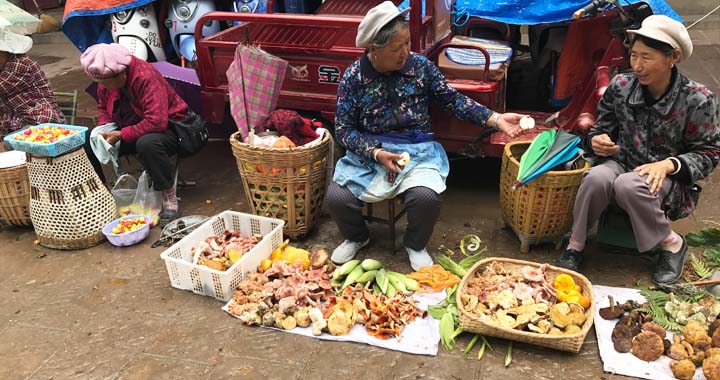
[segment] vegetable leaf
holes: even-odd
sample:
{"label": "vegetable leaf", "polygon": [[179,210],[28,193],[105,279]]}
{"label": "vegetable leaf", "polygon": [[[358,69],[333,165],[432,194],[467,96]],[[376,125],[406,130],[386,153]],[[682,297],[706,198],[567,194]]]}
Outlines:
{"label": "vegetable leaf", "polygon": [[446,308],[443,304],[442,301],[440,304],[428,306],[428,312],[432,318],[437,319],[435,320],[440,320],[446,312]]}
{"label": "vegetable leaf", "polygon": [[708,262],[714,266],[720,266],[720,248],[715,247],[717,248],[709,248],[705,249],[703,255],[708,261]]}
{"label": "vegetable leaf", "polygon": [[459,261],[459,266],[466,270],[468,270],[475,264],[483,258],[483,253],[488,249],[484,247],[481,251],[470,256],[466,257]]}
{"label": "vegetable leaf", "polygon": [[714,271],[708,267],[705,262],[697,258],[696,256],[692,255],[690,260],[693,269],[696,274],[702,279],[709,277]]}
{"label": "vegetable leaf", "polygon": [[466,274],[466,270],[456,263],[453,259],[445,255],[441,255],[436,258],[437,263],[443,267],[446,270],[462,278]]}
{"label": "vegetable leaf", "polygon": [[716,246],[720,245],[720,228],[706,228],[696,232],[687,233],[686,237],[687,243],[692,246]]}

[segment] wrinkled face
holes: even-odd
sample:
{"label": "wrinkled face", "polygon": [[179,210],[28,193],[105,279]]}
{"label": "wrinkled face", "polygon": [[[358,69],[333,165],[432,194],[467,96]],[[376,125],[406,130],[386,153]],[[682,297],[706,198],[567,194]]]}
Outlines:
{"label": "wrinkled face", "polygon": [[99,80],[97,80],[97,83],[109,89],[119,89],[124,87],[126,79],[125,73],[121,73],[113,77]]}
{"label": "wrinkled face", "polygon": [[404,65],[410,52],[410,33],[409,28],[405,28],[398,31],[393,37],[387,45],[379,49],[371,49],[375,59],[374,62],[377,66],[376,69],[381,72],[394,71],[401,69]]}
{"label": "wrinkled face", "polygon": [[633,45],[631,50],[630,61],[632,68],[641,84],[648,86],[662,86],[667,85],[671,74],[672,63],[673,64],[679,61],[679,52],[675,51],[671,57],[656,49],[647,46],[641,40],[637,40]]}

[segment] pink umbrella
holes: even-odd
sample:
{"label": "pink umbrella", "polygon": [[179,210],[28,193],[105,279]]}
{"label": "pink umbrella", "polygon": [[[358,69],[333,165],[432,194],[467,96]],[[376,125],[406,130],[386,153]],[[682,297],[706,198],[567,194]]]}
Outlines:
{"label": "pink umbrella", "polygon": [[228,81],[231,112],[244,141],[250,131],[262,123],[265,118],[275,109],[288,64],[288,62],[270,54],[257,47],[239,44],[236,50],[234,60],[226,72]]}

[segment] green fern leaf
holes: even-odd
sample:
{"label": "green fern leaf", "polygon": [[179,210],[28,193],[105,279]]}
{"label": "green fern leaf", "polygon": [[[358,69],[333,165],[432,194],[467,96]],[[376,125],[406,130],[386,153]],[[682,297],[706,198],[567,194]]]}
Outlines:
{"label": "green fern leaf", "polygon": [[712,275],[713,271],[707,266],[705,262],[700,260],[696,256],[692,255],[691,258],[691,265],[696,274],[702,279],[708,278]]}

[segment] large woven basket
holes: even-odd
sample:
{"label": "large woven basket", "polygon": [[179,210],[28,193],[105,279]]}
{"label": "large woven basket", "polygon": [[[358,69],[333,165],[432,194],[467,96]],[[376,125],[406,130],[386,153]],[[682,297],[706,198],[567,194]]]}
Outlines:
{"label": "large woven basket", "polygon": [[284,234],[294,238],[301,237],[310,231],[320,216],[326,188],[328,157],[331,141],[328,133],[325,133],[320,143],[311,147],[302,146],[290,149],[276,149],[253,146],[240,141],[240,133],[236,132],[229,138],[248,202],[254,215],[280,219],[285,221]]}
{"label": "large woven basket", "polygon": [[503,221],[514,230],[521,242],[520,251],[524,253],[528,253],[530,244],[552,241],[558,242],[571,228],[574,201],[584,172],[589,169],[589,165],[586,161],[581,169],[562,171],[549,171],[526,184],[513,189],[516,181],[520,166],[519,159],[529,146],[531,142],[513,142],[506,145],[502,159],[500,182],[500,205]]}
{"label": "large woven basket", "polygon": [[27,167],[24,163],[23,165],[0,169],[0,220],[10,225],[19,226],[31,226],[31,221],[29,208],[30,200],[30,186]]}
{"label": "large woven basket", "polygon": [[571,275],[576,283],[582,287],[582,293],[592,299],[591,305],[585,312],[587,318],[580,331],[575,334],[564,336],[549,335],[517,330],[488,323],[481,320],[478,316],[465,311],[462,306],[461,295],[465,293],[469,279],[474,277],[476,273],[483,271],[485,267],[493,262],[501,262],[505,268],[519,273],[522,267],[526,266],[541,267],[538,263],[520,260],[493,257],[481,260],[468,271],[461,281],[456,296],[456,300],[458,307],[458,313],[461,329],[465,331],[546,347],[563,351],[578,353],[593,323],[595,303],[592,291],[592,285],[586,277],[576,272],[557,267],[551,266],[547,269],[547,273],[551,279],[562,273]]}
{"label": "large woven basket", "polygon": [[31,187],[30,214],[40,245],[55,249],[82,249],[96,245],[105,240],[102,230],[103,226],[114,219],[116,215],[116,209],[113,197],[100,180],[94,170],[83,149],[78,149],[54,158],[38,156],[28,154],[27,165]]}

